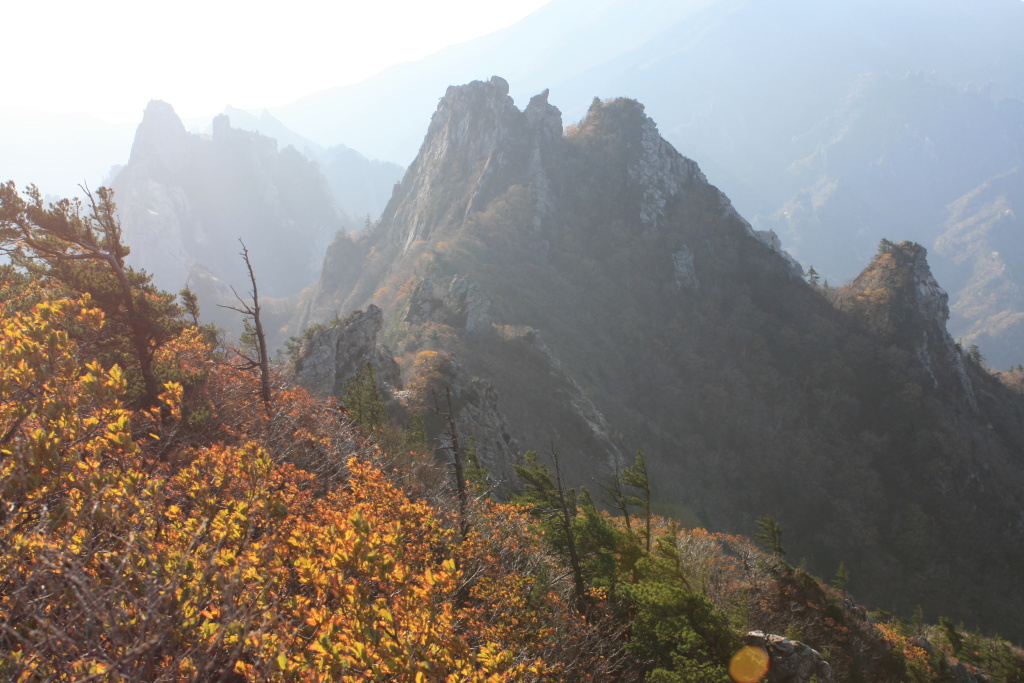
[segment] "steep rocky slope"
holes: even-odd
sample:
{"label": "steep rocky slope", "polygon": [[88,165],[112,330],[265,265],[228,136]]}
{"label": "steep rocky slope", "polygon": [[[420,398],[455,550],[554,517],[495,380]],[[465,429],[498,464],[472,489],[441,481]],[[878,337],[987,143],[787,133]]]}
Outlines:
{"label": "steep rocky slope", "polygon": [[556,450],[571,481],[594,488],[639,447],[645,450],[661,509],[684,522],[750,533],[758,516],[770,513],[782,523],[791,555],[827,576],[844,560],[851,571],[851,589],[874,605],[910,612],[920,603],[931,617],[943,614],[1019,637],[1020,597],[1011,586],[1021,561],[1022,511],[1013,488],[1024,484],[1024,407],[1018,398],[961,355],[946,331],[947,298],[930,273],[923,248],[901,243],[875,260],[861,278],[842,291],[806,283],[772,234],[755,232],[693,162],[666,143],[639,103],[628,99],[594,101],[584,120],[563,130],[560,113],[542,92],[520,111],[508,95],[508,84],[498,77],[449,89],[441,100],[421,149],[376,228],[358,237],[343,236],[332,245],[300,323],[321,322],[373,303],[383,310],[381,339],[400,359],[410,410],[428,408],[419,391],[475,383],[488,405],[467,401],[457,416],[488,415],[462,427],[487,446],[483,460],[501,478],[519,449]]}

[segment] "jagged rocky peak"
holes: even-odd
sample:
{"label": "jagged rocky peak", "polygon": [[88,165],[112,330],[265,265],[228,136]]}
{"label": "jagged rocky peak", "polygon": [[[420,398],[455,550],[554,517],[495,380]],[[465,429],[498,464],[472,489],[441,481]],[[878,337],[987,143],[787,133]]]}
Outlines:
{"label": "jagged rocky peak", "polygon": [[661,136],[656,123],[646,114],[644,105],[634,99],[618,97],[602,101],[595,98],[585,117],[575,129],[582,136],[604,141],[616,158],[626,159],[630,180],[638,184],[655,184],[689,182],[697,181],[707,183],[706,179],[695,162],[681,154]]}
{"label": "jagged rocky peak", "polygon": [[212,126],[212,135],[214,139],[216,139],[228,134],[231,129],[230,117],[226,114],[222,113],[213,118],[211,126]]}
{"label": "jagged rocky peak", "polygon": [[486,158],[496,149],[512,138],[520,138],[525,132],[525,119],[508,94],[509,84],[502,78],[495,76],[488,81],[475,81],[459,86],[450,86],[441,100],[433,117],[417,161],[423,160],[429,163],[441,155],[450,157],[454,153],[471,162]]}
{"label": "jagged rocky peak", "polygon": [[539,150],[555,143],[562,135],[561,112],[547,102],[547,91],[533,98],[525,112],[518,109],[508,93],[508,82],[494,75],[489,81],[474,81],[464,85],[449,87],[433,116],[421,149],[384,213],[382,223],[394,225],[400,232],[394,239],[407,248],[419,239],[424,239],[437,224],[459,224],[468,214],[480,209],[511,184],[525,182],[535,174]]}
{"label": "jagged rocky peak", "polygon": [[938,328],[944,330],[949,316],[948,296],[933,277],[927,261],[927,252],[924,247],[916,243],[906,241],[897,243],[882,239],[878,252],[872,261],[849,286],[852,295],[873,304],[889,317],[888,322],[892,323],[892,333],[897,334],[907,331]]}
{"label": "jagged rocky peak", "polygon": [[886,341],[897,344],[913,352],[938,387],[943,376],[952,373],[970,404],[975,405],[973,390],[965,369],[963,359],[946,327],[949,318],[948,295],[933,276],[927,260],[927,250],[919,244],[907,241],[896,243],[883,239],[873,260],[851,283],[840,296],[840,307],[851,311]]}
{"label": "jagged rocky peak", "polygon": [[187,162],[187,146],[191,137],[171,105],[160,100],[151,100],[144,111],[143,118],[137,129],[132,148],[129,164],[148,163],[163,167],[167,172],[173,173],[179,171]]}
{"label": "jagged rocky peak", "polygon": [[562,115],[559,109],[548,102],[549,90],[547,89],[532,97],[524,113],[531,128],[542,138],[550,140],[560,138],[563,133]]}

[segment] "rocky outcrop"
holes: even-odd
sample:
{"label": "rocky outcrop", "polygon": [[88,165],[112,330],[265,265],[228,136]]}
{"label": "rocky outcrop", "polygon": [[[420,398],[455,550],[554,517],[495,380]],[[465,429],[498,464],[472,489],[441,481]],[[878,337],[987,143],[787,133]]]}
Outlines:
{"label": "rocky outcrop", "polygon": [[[474,212],[480,210],[512,183],[530,181],[531,161],[544,156],[542,150],[561,140],[562,124],[559,110],[548,103],[546,92],[534,97],[525,111],[520,111],[508,94],[508,82],[494,75],[489,81],[474,81],[466,85],[449,87],[432,118],[423,145],[382,217],[382,223],[395,226],[390,238],[405,252],[418,241],[428,239],[433,228],[439,225],[458,225]],[[457,185],[452,184],[452,178],[460,178]]]}
{"label": "rocky outcrop", "polygon": [[[613,471],[618,456],[607,421],[535,329],[512,330],[491,320],[490,303],[480,292],[478,285],[466,276],[455,276],[446,290],[439,288],[428,278],[422,278],[412,293],[403,321],[410,330],[427,323],[449,327],[467,335],[466,339],[503,354],[517,357],[511,376],[498,375],[490,381],[472,373],[458,359],[450,358],[443,368],[441,381],[452,393],[458,429],[479,444],[481,462],[493,473],[496,482],[508,483],[516,481],[511,465],[521,457],[520,441],[511,434],[522,433],[522,422],[545,417],[556,423],[562,432],[576,434],[575,441],[585,434],[594,463],[600,471]],[[556,398],[558,415],[555,420],[555,411],[532,415],[524,420],[521,411],[515,411],[519,428],[514,427],[505,411],[499,407],[500,386],[510,395],[512,404],[516,402],[517,383],[527,376],[535,387]],[[548,432],[549,439],[558,432]],[[533,448],[544,446],[533,442]]]}
{"label": "rocky outcrop", "polygon": [[834,679],[831,667],[816,650],[799,641],[794,641],[778,635],[766,634],[761,631],[751,631],[744,637],[744,641],[748,646],[765,648],[771,661],[767,678],[763,679],[768,683],[810,683],[815,680],[819,683],[833,683]]}
{"label": "rocky outcrop", "polygon": [[664,220],[666,204],[681,193],[688,186],[696,182],[706,184],[707,180],[695,162],[679,154],[659,133],[656,125],[652,119],[643,114],[643,106],[631,100],[623,100],[630,106],[637,107],[641,116],[639,152],[631,162],[627,170],[630,180],[642,189],[643,197],[640,207],[640,218],[644,224],[656,228],[660,220]]}
{"label": "rocky outcrop", "polygon": [[422,278],[411,296],[408,309],[403,321],[407,323],[421,323],[430,319],[443,305],[443,299],[436,294],[436,289],[433,282],[428,278]]}
{"label": "rocky outcrop", "polygon": [[345,384],[368,362],[374,367],[379,385],[385,396],[391,396],[395,390],[401,388],[400,371],[396,362],[388,350],[377,342],[383,322],[383,314],[380,308],[371,305],[364,311],[357,311],[343,321],[314,330],[303,343],[293,367],[293,372],[299,384],[322,395],[341,397],[345,394]]}
{"label": "rocky outcrop", "polygon": [[561,112],[558,108],[548,102],[549,90],[546,89],[540,93],[532,97],[524,112],[530,128],[539,139],[549,143],[560,138],[563,133],[563,125]]}
{"label": "rocky outcrop", "polygon": [[945,326],[949,318],[948,295],[933,277],[927,259],[927,250],[919,244],[908,242],[893,243],[883,239],[878,253],[870,265],[849,285],[840,305],[849,308],[882,337],[911,351],[927,373],[936,388],[946,385],[961,394],[972,409],[977,410],[977,400],[960,351]]}
{"label": "rocky outcrop", "polygon": [[772,230],[753,230],[751,227],[751,234],[777,254],[783,258],[789,265],[791,271],[795,276],[802,277],[804,273],[802,266],[782,247],[782,243],[777,234]]}
{"label": "rocky outcrop", "polygon": [[489,313],[490,303],[476,283],[466,276],[456,275],[445,290],[440,291],[429,278],[422,278],[411,295],[407,311],[402,321],[408,324],[419,324],[433,319],[463,331],[479,333],[489,331],[492,323]]}
{"label": "rocky outcrop", "polygon": [[154,179],[163,180],[183,171],[187,166],[191,148],[195,143],[171,105],[160,100],[153,100],[148,103],[136,133],[128,164],[135,166],[147,166]]}
{"label": "rocky outcrop", "polygon": [[469,278],[456,276],[449,286],[449,290],[444,302],[448,308],[458,319],[458,324],[467,332],[482,332],[490,329],[491,321],[489,314],[490,303],[480,290]]}
{"label": "rocky outcrop", "polygon": [[[451,401],[452,419],[456,427],[461,447],[472,449],[479,464],[487,473],[496,493],[501,497],[508,483],[516,480],[512,464],[518,462],[522,451],[521,443],[511,435],[513,430],[500,406],[499,392],[491,382],[471,375],[457,359],[449,358],[438,370],[437,384],[445,387],[446,399]],[[446,425],[442,425],[435,438],[440,450],[446,452],[446,456],[450,461],[452,444]],[[444,412],[448,406],[440,406]]]}

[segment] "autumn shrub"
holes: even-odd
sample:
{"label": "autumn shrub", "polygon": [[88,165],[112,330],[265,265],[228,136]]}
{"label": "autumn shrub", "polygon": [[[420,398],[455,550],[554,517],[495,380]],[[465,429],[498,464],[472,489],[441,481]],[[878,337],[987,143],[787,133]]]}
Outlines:
{"label": "autumn shrub", "polygon": [[[85,298],[38,303],[26,311],[6,311],[0,348],[0,494],[0,676],[12,680],[253,680],[580,680],[598,670],[601,632],[566,607],[554,565],[510,509],[481,503],[476,530],[465,542],[457,537],[448,512],[411,497],[381,471],[387,457],[353,433],[337,408],[296,389],[278,387],[273,412],[264,411],[254,377],[218,363],[195,334],[167,345],[157,363],[190,386],[167,382],[160,407],[131,410],[124,404],[125,380],[119,369],[88,360],[67,330],[74,327],[102,329],[104,315]],[[197,429],[189,421],[201,408],[208,415]],[[335,463],[325,472],[318,459]]]}

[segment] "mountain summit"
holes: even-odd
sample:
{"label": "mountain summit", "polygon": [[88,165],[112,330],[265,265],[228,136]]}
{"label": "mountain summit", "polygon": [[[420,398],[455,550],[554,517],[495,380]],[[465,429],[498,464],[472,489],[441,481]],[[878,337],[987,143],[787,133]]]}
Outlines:
{"label": "mountain summit", "polygon": [[624,94],[642,101],[668,141],[700,162],[702,169],[756,228],[775,230],[796,258],[836,284],[852,279],[871,257],[880,238],[913,240],[929,249],[932,269],[950,294],[953,336],[980,346],[995,368],[1021,364],[1021,340],[1024,328],[1024,254],[1014,216],[1024,204],[1024,177],[1013,170],[1024,166],[1024,42],[1024,3],[1016,0],[865,0],[859,3],[781,0],[769,4],[738,0],[607,0],[555,0],[508,29],[383,72],[361,84],[325,91],[275,112],[292,127],[324,140],[359,140],[363,152],[405,163],[416,154],[427,121],[445,87],[476,77],[481,68],[508,78],[517,99],[550,87],[568,121],[583,117],[594,94]]}

